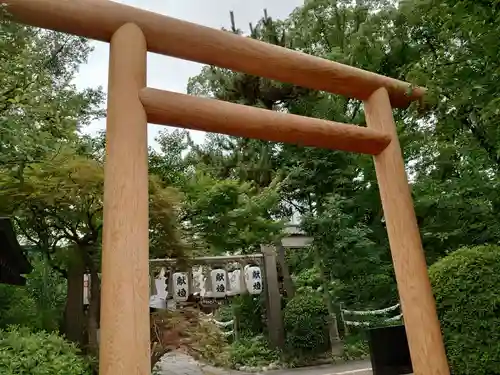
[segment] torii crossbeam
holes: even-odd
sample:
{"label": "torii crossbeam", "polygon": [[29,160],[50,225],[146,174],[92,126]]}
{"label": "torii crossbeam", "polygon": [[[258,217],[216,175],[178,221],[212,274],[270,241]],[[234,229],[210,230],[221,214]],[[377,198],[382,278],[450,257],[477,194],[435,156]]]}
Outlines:
{"label": "torii crossbeam", "polygon": [[[100,371],[101,375],[145,375],[150,373],[148,254],[148,203],[147,122],[253,138],[364,153],[373,155],[413,366],[415,375],[450,375],[420,237],[391,107],[406,107],[411,101],[421,99],[426,91],[421,88],[411,88],[408,83],[276,46],[106,0],[0,0],[18,22],[110,43],[110,53],[104,205]],[[147,51],[221,67],[358,99],[363,101],[368,128],[263,110],[214,100],[147,88],[146,77]]]}

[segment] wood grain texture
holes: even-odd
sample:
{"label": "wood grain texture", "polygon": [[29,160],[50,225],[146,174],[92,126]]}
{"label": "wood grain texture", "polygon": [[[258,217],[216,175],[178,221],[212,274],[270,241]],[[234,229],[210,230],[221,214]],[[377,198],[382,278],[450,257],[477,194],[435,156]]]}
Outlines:
{"label": "wood grain texture", "polygon": [[102,263],[101,332],[100,355],[100,375],[150,375],[149,305],[148,216],[148,176],[147,121],[145,112],[137,94],[146,84],[146,41],[140,29],[132,24],[126,24],[117,30],[111,40],[106,135],[106,153],[104,195],[104,217]]}
{"label": "wood grain texture", "polygon": [[273,111],[211,99],[198,97],[149,88],[140,91],[140,97],[148,117],[149,123],[173,126],[250,138],[291,143],[295,144],[363,153],[374,155],[380,153],[390,142],[390,136],[381,132],[354,125],[349,125]]}
{"label": "wood grain texture", "polygon": [[365,100],[378,88],[386,87],[394,107],[406,107],[410,101],[420,99],[426,91],[421,88],[416,88],[408,95],[410,84],[352,67],[240,36],[154,13],[106,0],[0,0],[9,5],[8,9],[19,21],[27,24],[108,42],[115,31],[124,24],[131,22],[137,24],[145,35],[149,51],[193,61],[204,63],[311,88]]}
{"label": "wood grain texture", "polygon": [[377,176],[395,271],[414,372],[415,375],[449,375],[449,371],[445,351],[431,287],[428,276],[426,263],[402,155],[387,91],[383,87],[374,93],[364,104],[366,119],[369,128],[391,134],[393,139],[389,146],[381,153],[374,157]]}
{"label": "wood grain texture", "polygon": [[285,338],[281,298],[279,286],[276,257],[276,253],[274,247],[270,246],[261,246],[261,251],[264,257],[264,275],[263,282],[266,301],[266,307],[268,320],[267,324],[268,328],[270,345],[274,348],[282,349],[284,348]]}

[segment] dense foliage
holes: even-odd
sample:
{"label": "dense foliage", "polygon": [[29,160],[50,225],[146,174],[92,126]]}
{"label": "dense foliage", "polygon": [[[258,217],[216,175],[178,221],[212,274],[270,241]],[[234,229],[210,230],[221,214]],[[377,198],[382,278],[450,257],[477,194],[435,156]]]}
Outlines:
{"label": "dense foliage", "polygon": [[0,284],[0,323],[0,329],[5,328],[9,325],[24,325],[39,330],[53,331],[58,330],[62,322],[66,295],[66,280],[53,270],[46,262],[36,257],[30,260],[33,266],[33,271],[27,277],[27,282],[26,287],[23,287]]}
{"label": "dense foliage", "polygon": [[264,315],[265,317],[265,299],[264,295],[258,295],[256,296],[247,294],[245,295],[237,296],[232,300],[231,307],[231,313],[230,317],[237,317],[239,323],[241,336],[255,336],[263,333],[266,329]]}
{"label": "dense foliage", "polygon": [[0,330],[0,373],[7,375],[29,374],[34,375],[56,374],[61,375],[91,375],[90,365],[80,356],[77,348],[56,334],[51,334],[44,332],[33,333],[26,328],[21,329],[14,326],[6,330]]}
{"label": "dense foliage", "polygon": [[437,305],[438,312],[444,334],[447,352],[454,375],[476,374],[481,375],[500,374],[498,366],[500,355],[498,344],[500,339],[499,318],[500,294],[498,287],[500,280],[500,246],[481,246],[470,248],[464,248],[456,251],[432,265],[429,270]]}

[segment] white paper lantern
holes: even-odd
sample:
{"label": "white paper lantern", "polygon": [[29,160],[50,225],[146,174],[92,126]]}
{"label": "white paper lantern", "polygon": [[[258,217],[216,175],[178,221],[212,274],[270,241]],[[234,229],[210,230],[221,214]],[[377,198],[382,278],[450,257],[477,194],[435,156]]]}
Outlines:
{"label": "white paper lantern", "polygon": [[241,271],[239,270],[235,270],[228,273],[229,283],[229,289],[226,294],[232,296],[236,295],[241,294]]}
{"label": "white paper lantern", "polygon": [[225,297],[226,293],[226,280],[227,274],[225,270],[223,269],[214,269],[211,271],[212,291],[212,297],[216,298],[220,298]]}
{"label": "white paper lantern", "polygon": [[247,289],[250,294],[260,294],[263,288],[262,281],[262,276],[260,267],[256,266],[249,266],[245,268],[245,280]]}
{"label": "white paper lantern", "polygon": [[177,272],[173,274],[173,298],[177,301],[187,301],[189,293],[188,278],[188,274],[185,272]]}

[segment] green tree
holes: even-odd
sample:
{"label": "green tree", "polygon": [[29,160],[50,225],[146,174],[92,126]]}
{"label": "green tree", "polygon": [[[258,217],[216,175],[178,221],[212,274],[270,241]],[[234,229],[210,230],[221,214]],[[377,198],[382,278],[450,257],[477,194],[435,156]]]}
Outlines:
{"label": "green tree", "polygon": [[[104,97],[100,88],[78,91],[72,82],[79,65],[85,61],[91,49],[89,42],[85,39],[36,29],[11,22],[3,7],[0,22],[0,61],[1,67],[0,80],[2,88],[0,95],[0,165],[2,177],[2,196],[0,200],[0,212],[9,214],[16,213],[18,227],[22,229],[26,238],[35,239],[31,243],[46,254],[50,254],[58,246],[62,235],[61,231],[52,231],[55,222],[47,223],[43,213],[35,205],[28,208],[25,203],[9,195],[6,191],[13,192],[14,185],[23,186],[27,174],[29,179],[36,173],[30,168],[39,167],[37,163],[52,162],[77,139],[77,133],[82,127],[103,114],[99,107]],[[53,191],[55,198],[59,198],[58,191]]]}
{"label": "green tree", "polygon": [[162,132],[158,139],[161,148],[160,152],[151,152],[151,170],[159,175],[164,182],[178,188],[182,193],[182,202],[179,220],[193,247],[205,253],[220,254],[227,252],[237,252],[250,253],[259,248],[260,244],[273,242],[279,237],[283,224],[272,215],[277,209],[282,181],[278,176],[265,187],[261,188],[252,181],[241,181],[233,175],[224,175],[223,160],[216,157],[216,153],[223,153],[223,149],[218,149],[208,142],[201,146],[194,145],[186,131]]}
{"label": "green tree", "polygon": [[[31,256],[31,263],[34,267],[32,272],[27,276],[26,291],[35,302],[37,319],[39,322],[39,328],[49,332],[58,331],[62,321],[67,295],[67,280],[62,277],[58,272],[54,271],[50,264],[39,254],[36,253]],[[21,311],[18,307],[17,311]]]}
{"label": "green tree", "polygon": [[494,20],[500,16],[498,6],[491,3],[464,1],[447,1],[441,2],[416,0],[402,2],[401,13],[407,21],[407,28],[412,41],[419,49],[421,57],[408,64],[408,74],[414,81],[426,86],[429,90],[428,98],[429,104],[428,111],[418,120],[422,140],[415,143],[414,163],[416,208],[429,261],[434,261],[461,246],[472,246],[499,241],[498,211],[499,205],[496,193],[499,181],[498,166],[498,131],[495,124],[498,116],[497,103],[498,91],[494,83],[497,72],[498,63],[495,57],[500,47],[497,37],[498,25]]}
{"label": "green tree", "polygon": [[[351,199],[348,210],[351,222],[368,229],[363,238],[378,245],[368,246],[364,254],[370,259],[374,258],[379,261],[370,268],[375,269],[371,279],[365,278],[367,292],[356,298],[346,291],[341,297],[356,305],[372,305],[378,296],[381,304],[395,297],[395,287],[391,269],[387,238],[373,164],[367,157],[346,153],[216,135],[210,135],[206,144],[195,149],[208,169],[221,178],[235,178],[241,181],[250,181],[263,188],[279,175],[283,180],[280,193],[279,217],[287,218],[294,212],[312,219],[331,210],[331,193]],[[408,38],[408,26],[403,15],[396,6],[384,1],[367,1],[361,2],[312,0],[297,8],[285,21],[276,21],[266,16],[252,29],[250,37],[305,52],[328,59],[350,64],[382,74],[404,79],[408,71],[408,64],[418,57],[418,45]],[[200,75],[191,79],[187,90],[192,94],[213,97],[218,99],[301,115],[363,125],[364,120],[360,101],[304,89],[214,67],[205,67]],[[406,158],[414,158],[413,143],[421,139],[420,132],[415,131],[413,112],[396,112],[399,127],[410,124],[402,133],[402,143],[410,146]],[[317,262],[315,251],[301,252],[293,272],[305,272]],[[319,236],[314,241],[324,241],[324,250],[319,256],[321,263],[326,262],[326,268],[333,264],[335,258],[327,238]],[[360,287],[346,276],[346,290],[359,293]],[[348,269],[342,272],[358,272],[355,262],[341,262]],[[334,219],[324,215],[325,222]],[[380,294],[374,294],[372,288],[376,288]]]}
{"label": "green tree", "polygon": [[[103,115],[100,105],[104,96],[100,88],[78,91],[72,82],[80,64],[85,62],[91,50],[89,42],[85,39],[37,29],[10,22],[3,8],[0,24],[0,57],[2,90],[0,94],[0,162],[5,190],[0,201],[0,211],[15,214],[17,223],[25,238],[48,256],[52,266],[66,274],[65,270],[52,258],[59,247],[69,248],[71,243],[76,244],[76,249],[88,248],[93,262],[87,260],[87,264],[97,263],[97,248],[100,232],[100,191],[102,187],[102,172],[98,171],[94,162],[84,157],[73,157],[73,153],[80,154],[90,151],[97,152],[103,149],[99,142],[83,137],[88,142],[93,142],[93,148],[78,140],[78,131],[93,120]],[[77,307],[69,316],[81,317],[81,303],[83,262],[79,260],[86,252],[78,257],[67,257],[66,262],[70,269],[76,267],[79,272],[70,272],[68,288],[78,292],[67,294]],[[73,327],[80,333],[80,324],[66,323],[68,332]],[[86,179],[90,184],[77,186]],[[156,233],[162,225],[156,221]],[[59,171],[58,162],[63,165]]]}
{"label": "green tree", "polygon": [[[435,117],[436,135],[441,136],[445,141],[454,142],[453,132],[460,138],[462,134],[468,134],[469,141],[480,147],[493,165],[499,166],[498,139],[498,129],[494,125],[498,118],[498,90],[496,86],[498,61],[496,57],[500,48],[500,44],[497,37],[499,29],[497,21],[500,15],[500,10],[496,2],[449,1],[442,2],[417,0],[403,2],[402,12],[409,20],[411,37],[419,46],[421,58],[413,62],[411,73],[419,83],[425,84],[430,90],[434,105],[430,114]],[[458,151],[464,145],[457,144]]]}
{"label": "green tree", "polygon": [[371,239],[371,229],[362,222],[358,222],[353,214],[355,202],[339,195],[334,195],[329,197],[324,210],[316,214],[305,216],[303,224],[305,231],[313,237],[312,247],[315,253],[319,255],[320,261],[317,267],[328,276],[327,279],[333,282],[333,287],[329,288],[335,299],[339,302],[343,302],[349,306],[361,307],[367,304],[377,308],[397,300],[389,264],[384,264],[382,255],[386,250],[376,245]]}
{"label": "green tree", "polygon": [[[72,341],[81,342],[84,324],[83,307],[83,274],[89,272],[93,280],[97,280],[100,266],[100,243],[102,227],[103,191],[104,179],[103,166],[100,161],[74,153],[72,149],[62,150],[51,159],[26,165],[22,184],[7,175],[0,179],[4,188],[1,193],[0,198],[9,199],[13,208],[12,213],[15,217],[20,217],[19,224],[36,222],[39,226],[24,228],[23,233],[28,240],[35,244],[39,243],[38,230],[57,236],[54,246],[44,253],[50,260],[57,256],[66,266],[66,273],[68,280],[68,297],[66,315],[65,332]],[[170,189],[164,188],[152,177],[150,203],[155,242],[153,248],[168,248],[174,251],[180,247],[180,238],[177,233],[175,201]],[[95,328],[89,331],[90,345],[95,345],[100,296],[98,283],[92,283],[91,299],[89,313],[89,324]]]}
{"label": "green tree", "polygon": [[[68,280],[67,307],[66,306],[64,330],[70,340],[81,343],[84,324],[83,295],[83,275],[88,270],[97,277],[98,269],[98,241],[100,237],[102,209],[101,197],[103,184],[103,170],[98,162],[72,153],[72,149],[64,149],[50,159],[27,164],[23,174],[22,183],[8,175],[4,175],[1,181],[4,188],[1,194],[1,199],[10,199],[11,213],[14,217],[20,218],[17,222],[26,238],[43,250],[45,255],[55,263],[56,250],[64,249],[62,262],[67,265],[65,274]],[[43,235],[56,237],[50,249],[45,248],[41,242]]]}
{"label": "green tree", "polygon": [[57,331],[62,318],[66,296],[66,280],[53,270],[51,266],[37,254],[30,255],[30,261],[33,266],[33,271],[27,277],[27,282],[25,287],[21,287],[4,284],[0,284],[0,299],[2,302],[0,309],[0,329],[3,329],[10,325],[17,325],[36,330]]}
{"label": "green tree", "polygon": [[11,174],[16,174],[21,178],[25,163],[36,160],[56,151],[63,145],[76,137],[76,132],[96,118],[103,115],[103,111],[99,108],[103,98],[103,93],[100,88],[78,91],[72,82],[80,64],[85,62],[91,50],[89,42],[85,39],[37,29],[12,23],[2,7],[0,17],[0,80],[2,89],[0,93],[0,164],[9,168]]}

